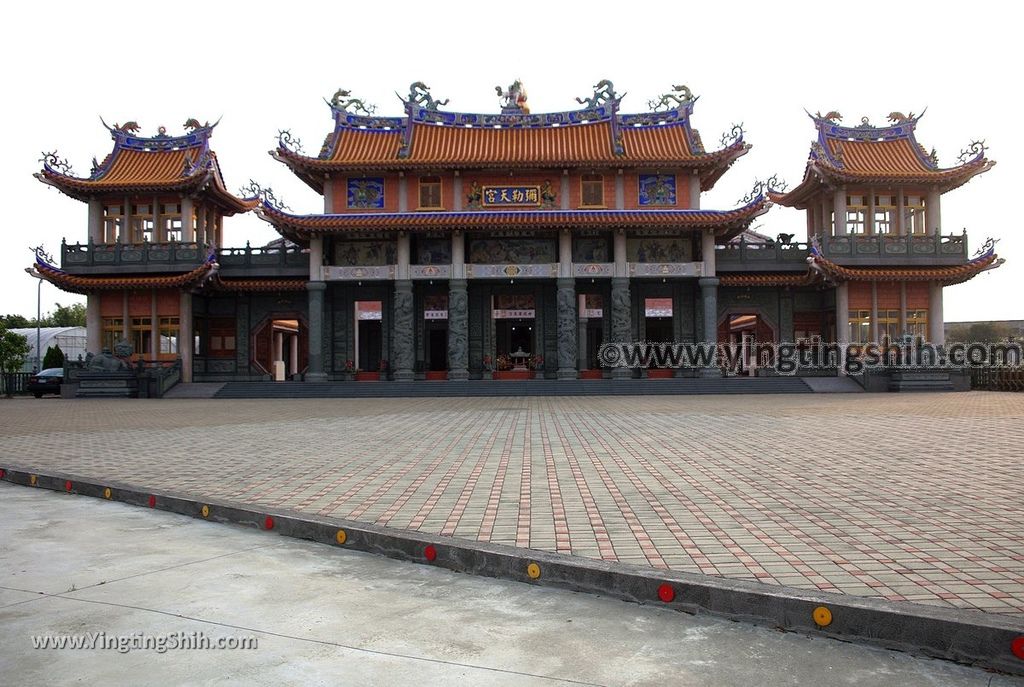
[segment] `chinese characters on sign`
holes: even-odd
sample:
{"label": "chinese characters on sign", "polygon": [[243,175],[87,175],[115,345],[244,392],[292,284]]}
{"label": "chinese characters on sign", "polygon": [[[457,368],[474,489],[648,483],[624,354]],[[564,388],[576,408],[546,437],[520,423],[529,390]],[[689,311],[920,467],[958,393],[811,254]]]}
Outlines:
{"label": "chinese characters on sign", "polygon": [[505,206],[524,206],[539,207],[541,203],[540,186],[483,186],[481,190],[482,194],[482,205],[486,207]]}

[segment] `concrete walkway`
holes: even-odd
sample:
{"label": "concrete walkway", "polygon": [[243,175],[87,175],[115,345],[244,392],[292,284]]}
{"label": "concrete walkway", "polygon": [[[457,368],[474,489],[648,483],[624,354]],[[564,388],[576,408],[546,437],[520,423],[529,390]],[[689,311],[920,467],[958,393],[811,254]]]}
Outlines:
{"label": "concrete walkway", "polygon": [[0,408],[0,462],[32,469],[271,508],[281,508],[423,532],[763,583],[1024,617],[1024,487],[1020,480],[1020,446],[1024,444],[1024,396],[984,392],[953,394],[875,395],[853,394],[711,397],[291,400],[70,401],[55,399],[5,401]]}
{"label": "concrete walkway", "polygon": [[[0,483],[0,683],[24,685],[109,684],[394,685],[424,684],[521,685],[805,685],[1010,687],[1024,680],[902,654],[551,589],[463,575],[182,516]],[[33,649],[32,636],[86,635],[104,633],[102,641],[117,642],[119,637],[176,638],[184,642],[256,639],[256,649],[196,650]]]}

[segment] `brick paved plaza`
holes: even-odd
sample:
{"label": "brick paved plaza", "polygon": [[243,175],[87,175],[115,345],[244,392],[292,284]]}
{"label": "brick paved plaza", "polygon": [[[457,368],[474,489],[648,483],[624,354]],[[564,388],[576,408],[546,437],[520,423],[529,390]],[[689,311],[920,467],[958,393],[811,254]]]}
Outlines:
{"label": "brick paved plaza", "polygon": [[974,392],[962,394],[589,398],[82,401],[24,399],[0,401],[0,467],[8,464],[203,496],[576,555],[810,589],[1024,615],[1024,495],[1021,488],[1024,404],[1023,395]]}

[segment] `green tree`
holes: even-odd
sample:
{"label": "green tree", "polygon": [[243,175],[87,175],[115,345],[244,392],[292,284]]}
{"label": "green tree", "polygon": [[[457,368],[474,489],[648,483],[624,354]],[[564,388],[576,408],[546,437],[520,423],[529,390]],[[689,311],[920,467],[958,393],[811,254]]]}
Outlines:
{"label": "green tree", "polygon": [[53,345],[48,348],[44,357],[42,365],[42,369],[46,369],[63,367],[65,358],[63,351],[60,349],[59,345]]}
{"label": "green tree", "polygon": [[43,326],[61,327],[86,326],[86,305],[78,303],[66,306],[56,303],[56,307],[54,311],[47,316],[48,324]]}
{"label": "green tree", "polygon": [[19,370],[24,365],[30,351],[30,347],[26,337],[7,330],[6,327],[0,327],[0,371],[5,377],[6,396],[10,398],[13,394],[13,374]]}
{"label": "green tree", "polygon": [[22,328],[28,328],[33,326],[30,320],[23,316],[15,314],[7,314],[9,315],[0,316],[0,326],[1,326],[7,329]]}
{"label": "green tree", "polygon": [[982,322],[971,325],[968,331],[968,340],[971,342],[980,342],[985,343],[1003,341],[1010,335],[1011,331],[1006,325],[989,322]]}

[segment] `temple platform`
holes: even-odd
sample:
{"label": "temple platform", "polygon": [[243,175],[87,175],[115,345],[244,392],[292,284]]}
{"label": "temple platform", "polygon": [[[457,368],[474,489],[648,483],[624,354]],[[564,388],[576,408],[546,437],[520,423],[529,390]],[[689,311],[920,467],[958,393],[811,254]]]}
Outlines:
{"label": "temple platform", "polygon": [[812,393],[812,389],[801,377],[756,377],[752,378],[695,378],[608,380],[472,380],[461,382],[333,382],[321,383],[291,382],[227,382],[213,394],[214,398],[360,398],[419,397],[523,397],[546,396],[634,396],[667,395]]}

